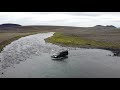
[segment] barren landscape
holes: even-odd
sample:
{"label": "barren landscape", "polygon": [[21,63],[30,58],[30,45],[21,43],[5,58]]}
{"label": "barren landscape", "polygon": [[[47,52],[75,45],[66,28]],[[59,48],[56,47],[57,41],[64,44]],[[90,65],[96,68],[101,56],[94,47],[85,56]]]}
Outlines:
{"label": "barren landscape", "polygon": [[[0,51],[1,49],[0,58],[0,77],[3,78],[7,77],[8,78],[17,78],[15,77],[22,78],[26,78],[30,77],[37,78],[41,77],[46,78],[51,78],[51,77],[55,78],[60,77],[58,78],[65,77],[63,78],[74,77],[74,78],[81,77],[119,77],[120,73],[119,72],[119,66],[120,60],[119,62],[120,50],[120,29],[118,28],[109,28],[105,26],[94,27],[79,27],[57,26],[20,26],[18,27],[0,27]],[[52,54],[52,50],[58,51],[63,48],[63,49],[66,48],[69,52],[68,58],[58,61],[60,60],[51,60],[50,55]]]}
{"label": "barren landscape", "polygon": [[[21,37],[28,35],[44,32],[56,32],[55,35],[58,35],[56,39],[56,42],[54,38],[51,39],[51,41],[47,39],[46,40],[46,41],[57,44],[65,46],[79,47],[92,48],[101,48],[110,50],[119,52],[120,46],[120,29],[118,28],[104,26],[97,26],[97,25],[94,27],[79,27],[61,26],[41,26],[38,25],[34,26],[28,26],[10,27],[0,27],[0,50],[7,44],[8,44],[12,41]],[[81,43],[81,39],[82,41],[84,43]],[[62,40],[63,38],[65,40]],[[60,38],[61,40],[59,40]]]}

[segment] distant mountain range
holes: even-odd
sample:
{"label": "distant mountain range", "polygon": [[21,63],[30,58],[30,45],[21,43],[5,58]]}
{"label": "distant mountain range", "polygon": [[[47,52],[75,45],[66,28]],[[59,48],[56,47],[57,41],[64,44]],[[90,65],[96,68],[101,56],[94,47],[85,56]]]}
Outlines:
{"label": "distant mountain range", "polygon": [[[105,28],[111,29],[113,29],[118,28],[112,25],[107,25],[105,26],[101,25],[97,25],[91,28],[100,28],[107,29]],[[23,25],[18,24],[8,23],[4,23],[6,24],[1,24],[0,27],[19,27]],[[35,25],[37,26],[31,25],[32,27],[35,26],[33,27],[40,26],[42,26],[40,25]],[[47,26],[48,25],[41,25],[43,26]],[[65,26],[68,27],[72,27],[70,26]],[[30,26],[29,24],[28,26]],[[53,26],[52,24],[51,26]],[[63,27],[65,27],[64,25]],[[49,26],[50,26],[50,25],[49,24]],[[62,27],[62,26],[61,25],[61,27]]]}
{"label": "distant mountain range", "polygon": [[90,30],[97,31],[95,30],[99,31],[103,31],[108,30],[106,31],[111,30],[120,30],[120,28],[118,28],[112,25],[102,26],[104,25],[97,25],[93,27],[80,27],[66,26],[60,26],[46,25],[33,25],[23,26],[19,24],[7,23],[3,24],[1,24],[0,27],[0,32],[2,32],[6,31],[4,32],[11,31],[19,32],[24,31],[67,31],[65,32],[72,30],[76,31],[77,29],[77,31],[86,30]]}

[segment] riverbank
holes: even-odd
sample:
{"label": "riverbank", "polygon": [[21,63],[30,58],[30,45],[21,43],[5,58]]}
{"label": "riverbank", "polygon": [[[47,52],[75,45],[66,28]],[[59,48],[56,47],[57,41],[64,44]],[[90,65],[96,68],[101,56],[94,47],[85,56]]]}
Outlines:
{"label": "riverbank", "polygon": [[21,33],[13,33],[7,32],[9,33],[0,33],[1,37],[0,35],[0,53],[4,47],[9,44],[13,41],[19,39],[19,38],[31,35],[36,34],[41,32],[31,32],[27,33],[29,32]]}
{"label": "riverbank", "polygon": [[78,38],[78,36],[66,35],[64,33],[56,32],[53,36],[46,39],[44,40],[47,42],[55,44],[66,47],[67,46],[72,47],[87,48],[96,48],[109,50],[113,52],[116,56],[118,55],[119,57],[120,53],[120,44],[115,44],[111,42],[110,44],[110,42],[106,42],[94,40],[84,38],[79,36]]}

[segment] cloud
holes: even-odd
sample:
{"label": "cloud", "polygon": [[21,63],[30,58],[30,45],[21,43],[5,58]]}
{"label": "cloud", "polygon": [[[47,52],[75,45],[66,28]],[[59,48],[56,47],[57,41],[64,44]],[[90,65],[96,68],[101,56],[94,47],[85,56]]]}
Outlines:
{"label": "cloud", "polygon": [[5,23],[17,23],[23,25],[45,25],[43,24],[50,25],[59,25],[76,26],[81,26],[79,27],[84,26],[94,26],[99,24],[104,25],[112,25],[119,26],[120,18],[120,12],[0,12],[0,24]]}

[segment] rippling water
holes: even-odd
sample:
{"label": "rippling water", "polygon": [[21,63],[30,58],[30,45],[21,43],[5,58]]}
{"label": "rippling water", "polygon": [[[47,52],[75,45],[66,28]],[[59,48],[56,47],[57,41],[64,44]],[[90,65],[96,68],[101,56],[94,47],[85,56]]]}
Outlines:
{"label": "rippling water", "polygon": [[12,42],[12,43],[6,46],[0,54],[0,61],[1,61],[0,65],[0,69],[3,73],[3,69],[6,69],[8,67],[14,66],[14,64],[19,64],[21,60],[22,61],[26,61],[25,60],[32,57],[33,56],[40,56],[42,52],[43,53],[47,53],[51,54],[53,49],[56,53],[57,49],[58,51],[60,47],[61,49],[62,47],[55,45],[53,45],[49,43],[45,43],[44,39],[49,37],[53,35],[54,33],[55,32],[51,32],[49,33],[45,33],[33,35],[28,36],[24,37]]}
{"label": "rippling water", "polygon": [[0,54],[0,61],[1,59],[0,66],[0,76],[4,78],[6,77],[11,78],[22,78],[40,78],[44,77],[45,78],[49,78],[54,77],[52,78],[61,77],[120,77],[120,57],[115,57],[107,56],[111,54],[112,56],[112,52],[110,51],[98,49],[91,49],[73,48],[67,47],[66,49],[70,50],[69,51],[69,53],[68,58],[65,59],[61,61],[51,60],[50,54],[51,55],[53,52],[60,51],[58,50],[66,47],[62,47],[48,43],[45,43],[44,39],[49,37],[53,35],[54,33],[55,32],[50,32],[48,33],[42,33],[34,35],[27,36],[19,39],[6,46],[2,52]]}

